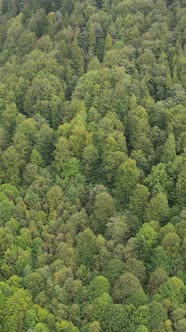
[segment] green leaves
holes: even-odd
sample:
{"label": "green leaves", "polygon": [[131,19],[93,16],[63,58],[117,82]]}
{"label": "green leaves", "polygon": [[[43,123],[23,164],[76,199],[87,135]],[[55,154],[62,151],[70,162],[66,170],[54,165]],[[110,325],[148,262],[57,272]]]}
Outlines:
{"label": "green leaves", "polygon": [[175,302],[176,303],[178,304],[183,303],[186,289],[185,288],[184,282],[179,278],[177,277],[171,277],[173,278],[169,278],[167,282],[166,282],[160,286],[160,294],[162,298],[170,300],[173,306]]}
{"label": "green leaves", "polygon": [[120,276],[118,280],[116,280],[113,290],[113,298],[116,303],[131,304],[135,305],[133,306],[138,306],[147,302],[147,298],[143,290],[137,277],[136,277],[132,274],[128,272]]}
{"label": "green leaves", "polygon": [[59,323],[57,323],[57,328],[56,332],[66,332],[70,331],[73,332],[77,332],[79,331],[78,328],[77,328],[70,322],[64,320]]}
{"label": "green leaves", "polygon": [[185,296],[186,268],[186,225],[184,211],[186,200],[186,111],[185,1],[113,0],[31,0],[0,0],[0,280],[0,330],[7,332],[165,332],[186,332]]}
{"label": "green leaves", "polygon": [[78,259],[80,264],[83,264],[88,267],[93,267],[94,262],[95,258],[94,255],[95,255],[97,250],[96,245],[96,237],[93,232],[89,229],[86,229],[84,232],[80,233],[77,237],[77,249]]}
{"label": "green leaves", "polygon": [[133,190],[135,187],[139,178],[140,174],[135,161],[131,159],[129,159],[119,167],[117,176],[115,193],[119,199],[120,203],[129,203],[129,200]]}

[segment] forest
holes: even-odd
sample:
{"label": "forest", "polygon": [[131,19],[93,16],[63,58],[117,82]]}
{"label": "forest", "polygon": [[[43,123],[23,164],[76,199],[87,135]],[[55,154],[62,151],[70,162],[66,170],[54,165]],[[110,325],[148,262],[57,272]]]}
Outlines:
{"label": "forest", "polygon": [[186,332],[186,0],[0,0],[0,331],[5,332]]}

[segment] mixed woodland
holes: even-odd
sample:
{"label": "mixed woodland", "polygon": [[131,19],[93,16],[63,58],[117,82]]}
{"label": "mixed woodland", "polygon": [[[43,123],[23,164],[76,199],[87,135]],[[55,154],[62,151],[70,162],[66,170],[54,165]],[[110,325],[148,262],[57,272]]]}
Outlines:
{"label": "mixed woodland", "polygon": [[0,332],[186,332],[186,0],[0,0]]}

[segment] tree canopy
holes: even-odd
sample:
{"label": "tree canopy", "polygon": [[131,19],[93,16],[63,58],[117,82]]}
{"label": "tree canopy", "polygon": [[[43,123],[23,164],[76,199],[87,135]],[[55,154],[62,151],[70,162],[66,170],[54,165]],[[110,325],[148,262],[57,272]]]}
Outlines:
{"label": "tree canopy", "polygon": [[186,332],[186,327],[186,100],[186,0],[83,0],[0,0],[0,331],[11,332]]}

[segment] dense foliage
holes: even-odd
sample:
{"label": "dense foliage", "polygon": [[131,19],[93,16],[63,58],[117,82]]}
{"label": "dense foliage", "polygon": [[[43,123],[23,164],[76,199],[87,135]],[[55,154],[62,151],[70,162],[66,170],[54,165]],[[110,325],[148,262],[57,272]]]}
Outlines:
{"label": "dense foliage", "polygon": [[186,96],[186,0],[180,0],[53,0],[0,0],[0,331],[9,332],[186,332]]}

